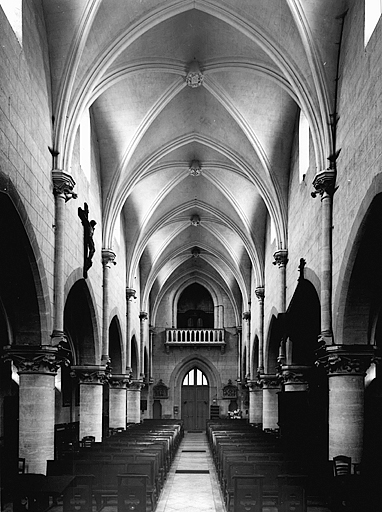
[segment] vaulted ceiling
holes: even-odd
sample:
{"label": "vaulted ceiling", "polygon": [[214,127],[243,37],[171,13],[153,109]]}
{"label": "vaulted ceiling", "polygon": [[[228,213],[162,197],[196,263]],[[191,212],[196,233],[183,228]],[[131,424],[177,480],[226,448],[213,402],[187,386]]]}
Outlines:
{"label": "vaulted ceiling", "polygon": [[155,302],[165,289],[187,280],[209,281],[243,302],[249,300],[251,277],[258,285],[263,282],[265,238],[271,219],[275,227],[278,248],[288,248],[287,209],[292,139],[300,107],[309,121],[317,169],[323,169],[330,150],[329,116],[332,108],[339,28],[338,19],[343,3],[330,0],[74,0],[43,0],[51,63],[53,107],[55,119],[55,146],[60,151],[58,167],[70,169],[74,141],[82,113],[90,107],[93,126],[99,142],[100,176],[103,206],[103,245],[112,248],[115,221],[122,212],[126,237],[128,286],[140,271],[142,303]]}

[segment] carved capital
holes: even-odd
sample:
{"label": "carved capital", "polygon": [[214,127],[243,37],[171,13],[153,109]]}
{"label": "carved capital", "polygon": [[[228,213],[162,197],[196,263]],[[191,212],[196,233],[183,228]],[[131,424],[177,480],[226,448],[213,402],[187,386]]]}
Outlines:
{"label": "carved capital", "polygon": [[131,288],[126,288],[126,299],[129,301],[133,300],[131,299],[136,299],[136,290],[135,290]]}
{"label": "carved capital", "polygon": [[281,382],[285,385],[292,384],[299,384],[303,385],[307,384],[307,375],[311,369],[311,366],[291,365],[281,365],[281,374],[280,378]]}
{"label": "carved capital", "polygon": [[138,379],[133,379],[129,384],[128,389],[131,391],[141,391],[144,386],[145,385],[143,381]]}
{"label": "carved capital", "polygon": [[372,362],[379,362],[381,358],[376,347],[368,345],[332,345],[323,347],[324,354],[316,361],[316,364],[324,366],[329,376],[340,375],[357,375],[364,376],[368,368]]}
{"label": "carved capital", "polygon": [[107,370],[107,366],[95,365],[88,365],[84,366],[72,366],[72,376],[78,377],[80,384],[104,384],[108,379]]}
{"label": "carved capital", "polygon": [[63,196],[66,202],[71,199],[75,199],[78,197],[76,193],[72,192],[75,185],[75,182],[71,176],[60,169],[52,169],[53,192],[55,196]]}
{"label": "carved capital", "polygon": [[285,267],[288,262],[288,252],[286,249],[282,249],[275,252],[273,256],[275,260],[273,263],[275,265],[277,264],[279,268],[284,267]]}
{"label": "carved capital", "polygon": [[274,374],[262,374],[260,377],[263,389],[276,389],[280,388],[280,379],[278,375]]}
{"label": "carved capital", "polygon": [[116,262],[114,261],[116,257],[116,254],[110,249],[103,248],[102,251],[102,263],[104,267],[109,267],[110,269],[110,264],[116,265]]}
{"label": "carved capital", "polygon": [[55,375],[64,360],[60,357],[57,347],[47,346],[41,346],[21,345],[17,346],[9,345],[4,347],[3,359],[7,361],[11,360],[16,367],[19,374],[23,373],[50,374]]}
{"label": "carved capital", "polygon": [[322,197],[326,194],[331,196],[334,194],[335,190],[336,175],[336,171],[332,169],[325,169],[325,170],[318,172],[315,177],[312,183],[315,190],[311,194],[314,199],[318,194]]}
{"label": "carved capital", "polygon": [[264,286],[260,286],[255,289],[255,294],[257,298],[260,303],[263,303],[265,295],[265,290]]}
{"label": "carved capital", "polygon": [[242,316],[243,320],[249,321],[251,317],[251,313],[250,311],[247,311],[243,312]]}
{"label": "carved capital", "polygon": [[254,392],[262,390],[263,384],[261,380],[248,380],[247,382],[247,386],[250,392]]}
{"label": "carved capital", "polygon": [[148,313],[143,311],[141,311],[139,315],[140,320],[143,321],[147,321],[148,319]]}
{"label": "carved capital", "polygon": [[127,387],[131,380],[130,375],[122,374],[111,374],[108,381],[110,386],[111,387],[115,389],[123,389]]}

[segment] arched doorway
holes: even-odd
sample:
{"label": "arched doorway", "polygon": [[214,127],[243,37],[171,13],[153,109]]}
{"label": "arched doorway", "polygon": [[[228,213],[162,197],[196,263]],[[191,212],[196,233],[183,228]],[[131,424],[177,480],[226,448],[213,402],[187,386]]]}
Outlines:
{"label": "arched doorway", "polygon": [[185,430],[194,430],[205,429],[209,408],[209,385],[206,375],[197,367],[193,367],[185,376],[182,383],[181,400],[182,398],[182,418]]}

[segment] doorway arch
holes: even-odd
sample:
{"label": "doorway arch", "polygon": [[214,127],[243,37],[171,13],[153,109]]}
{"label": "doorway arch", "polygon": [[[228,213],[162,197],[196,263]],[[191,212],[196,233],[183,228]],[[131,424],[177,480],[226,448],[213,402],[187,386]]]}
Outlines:
{"label": "doorway arch", "polygon": [[206,376],[198,366],[193,366],[184,377],[182,383],[181,395],[182,405],[181,417],[184,422],[184,430],[204,430],[209,414],[209,384]]}

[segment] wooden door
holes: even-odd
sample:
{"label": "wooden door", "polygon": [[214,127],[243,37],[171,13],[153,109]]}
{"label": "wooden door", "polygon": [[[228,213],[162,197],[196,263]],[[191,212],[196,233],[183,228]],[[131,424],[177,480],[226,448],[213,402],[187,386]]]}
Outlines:
{"label": "wooden door", "polygon": [[209,403],[209,387],[208,382],[204,374],[197,368],[193,368],[186,376],[183,381],[182,388],[182,418],[184,422],[184,430],[204,430],[206,426],[206,420],[208,419]]}

